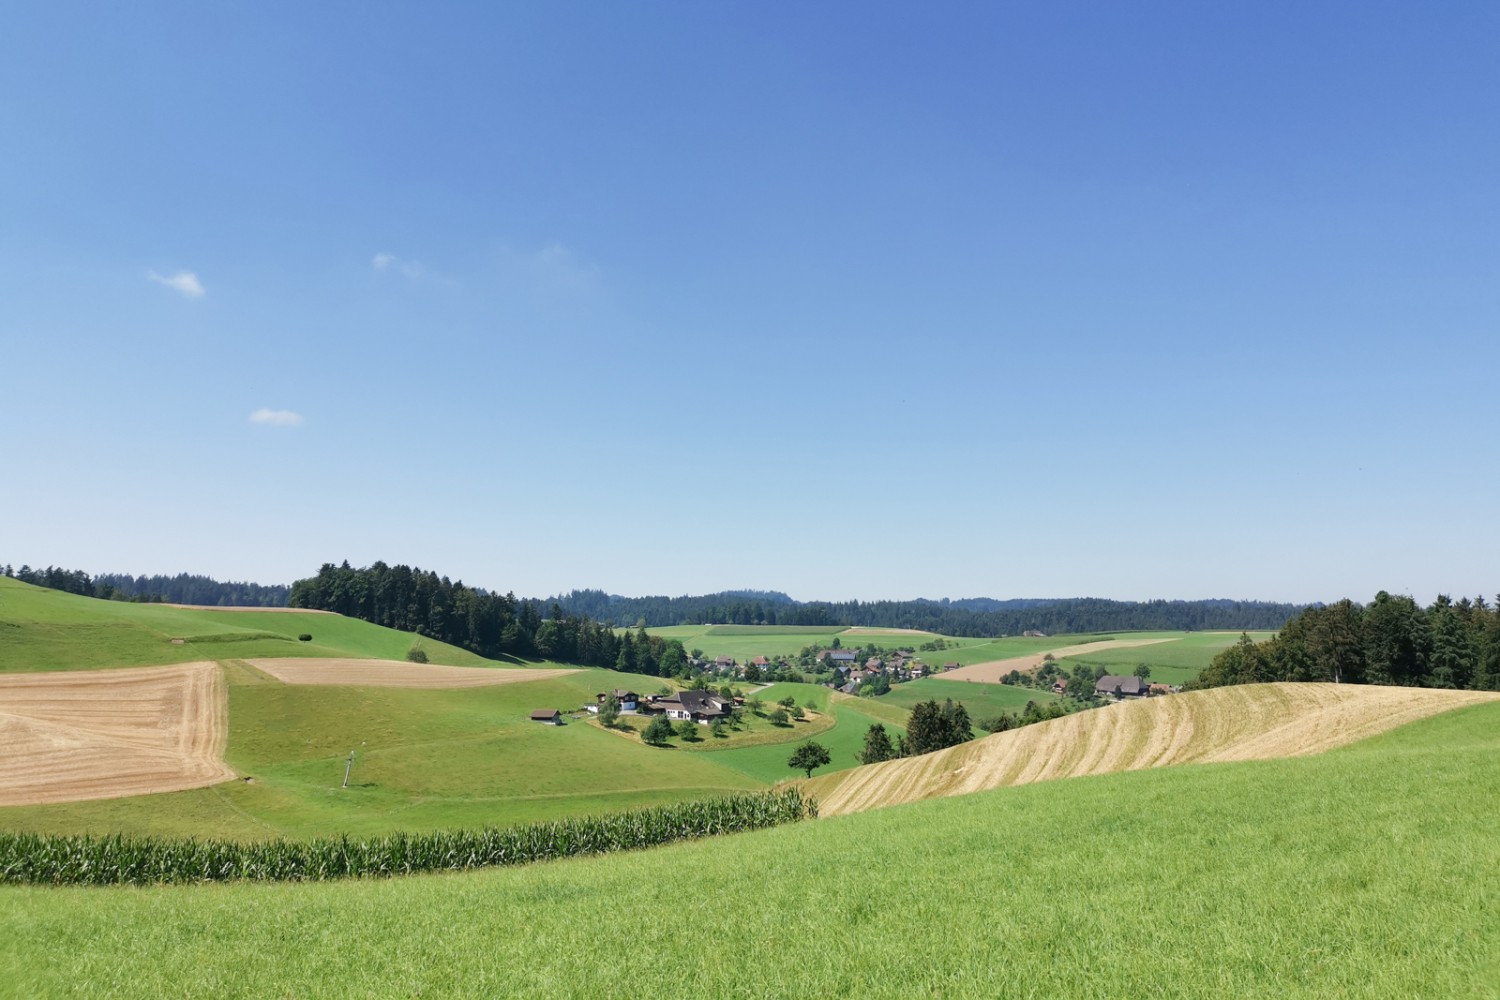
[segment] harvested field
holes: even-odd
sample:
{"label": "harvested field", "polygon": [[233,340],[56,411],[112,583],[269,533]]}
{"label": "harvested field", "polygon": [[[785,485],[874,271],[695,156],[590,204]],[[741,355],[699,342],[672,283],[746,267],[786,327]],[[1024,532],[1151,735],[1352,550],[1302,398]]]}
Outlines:
{"label": "harvested field", "polygon": [[215,663],[201,662],[171,666],[100,671],[31,673],[0,676],[0,744],[7,750],[0,758],[0,805],[22,805],[114,798],[203,787],[235,777],[222,758],[227,735],[226,691],[219,669]]}
{"label": "harvested field", "polygon": [[1046,655],[1052,655],[1054,659],[1110,649],[1137,647],[1175,641],[1172,637],[1128,640],[1107,640],[1062,647],[1029,655],[979,663],[946,672],[940,675],[943,679],[999,683],[1001,678],[1013,671],[1026,672],[1040,667]]}
{"label": "harvested field", "polygon": [[371,659],[270,658],[246,660],[254,667],[288,684],[299,685],[327,685],[447,689],[488,686],[556,678],[580,671],[569,669],[537,668],[492,668],[447,666],[399,661]]}
{"label": "harvested field", "polygon": [[1040,781],[1191,763],[1250,760],[1320,753],[1447,710],[1500,698],[1497,693],[1360,685],[1278,683],[1238,686],[1134,701],[1074,714],[922,756],[870,765],[812,780],[808,786],[824,816]]}

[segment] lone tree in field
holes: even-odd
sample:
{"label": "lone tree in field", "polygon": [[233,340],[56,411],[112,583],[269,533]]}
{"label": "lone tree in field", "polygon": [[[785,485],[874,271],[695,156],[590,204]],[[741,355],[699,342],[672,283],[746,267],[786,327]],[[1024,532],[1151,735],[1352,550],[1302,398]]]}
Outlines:
{"label": "lone tree in field", "polygon": [[406,659],[411,662],[423,664],[428,663],[428,657],[425,651],[418,647],[414,646],[406,652]]}
{"label": "lone tree in field", "polygon": [[673,727],[664,715],[656,715],[643,733],[643,738],[646,743],[656,746],[664,745],[673,734]]}
{"label": "lone tree in field", "polygon": [[790,725],[789,717],[785,709],[779,707],[771,713],[768,718],[771,724],[780,727],[785,727]]}
{"label": "lone tree in field", "polygon": [[794,769],[804,770],[806,776],[810,779],[812,771],[818,767],[831,763],[831,757],[827,748],[814,741],[807,741],[796,748],[788,760],[788,766]]}
{"label": "lone tree in field", "polygon": [[685,741],[696,741],[699,739],[698,724],[690,719],[684,719],[677,724],[676,731],[679,738]]}
{"label": "lone tree in field", "polygon": [[876,763],[892,759],[896,756],[896,752],[883,725],[878,723],[870,726],[866,734],[863,750],[856,756],[861,764],[867,764]]}
{"label": "lone tree in field", "polygon": [[612,692],[607,695],[604,704],[599,708],[598,717],[601,725],[607,728],[612,728],[617,724],[620,713],[619,698]]}

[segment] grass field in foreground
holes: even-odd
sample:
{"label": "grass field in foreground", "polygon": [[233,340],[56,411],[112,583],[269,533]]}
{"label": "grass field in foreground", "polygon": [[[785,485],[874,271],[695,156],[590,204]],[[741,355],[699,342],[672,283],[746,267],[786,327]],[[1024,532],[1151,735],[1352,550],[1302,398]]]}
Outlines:
{"label": "grass field in foreground", "polygon": [[[254,778],[196,790],[122,799],[0,809],[0,829],[51,832],[127,832],[257,839],[492,825],[623,809],[759,787],[756,781],[703,755],[658,750],[632,743],[579,721],[558,728],[531,723],[527,717],[534,708],[574,709],[613,684],[660,684],[660,680],[596,670],[518,684],[456,690],[294,686],[281,684],[242,665],[228,667],[230,736],[226,759],[239,774]],[[340,788],[348,751],[357,751],[349,789]]]}
{"label": "grass field in foreground", "polygon": [[[94,599],[29,585],[0,576],[0,672],[106,668],[259,657],[352,657],[402,659],[416,642],[434,664],[483,665],[492,662],[454,646],[339,615],[280,612],[204,611]],[[313,635],[312,642],[297,641],[302,633]]]}
{"label": "grass field in foreground", "polygon": [[[1493,998],[1500,979],[1500,834],[1492,810],[1500,795],[1500,705],[1444,714],[1348,749],[1316,757],[1167,769],[1032,785],[625,855],[463,875],[305,885],[224,885],[118,890],[11,888],[0,894],[0,977],[16,995],[218,996],[639,997],[714,996],[1300,998]],[[683,891],[683,872],[728,872],[738,906],[713,893]],[[735,942],[731,957],[709,961],[682,941],[685,927],[698,939]],[[619,974],[630,966],[651,969],[648,976]]]}

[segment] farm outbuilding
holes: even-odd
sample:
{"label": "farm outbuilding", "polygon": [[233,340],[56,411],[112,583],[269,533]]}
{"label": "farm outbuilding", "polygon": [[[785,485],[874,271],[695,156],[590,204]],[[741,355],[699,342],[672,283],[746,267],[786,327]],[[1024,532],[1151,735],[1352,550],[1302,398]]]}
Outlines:
{"label": "farm outbuilding", "polygon": [[531,721],[545,724],[556,725],[562,725],[560,710],[555,709],[539,709],[531,712],[530,717]]}

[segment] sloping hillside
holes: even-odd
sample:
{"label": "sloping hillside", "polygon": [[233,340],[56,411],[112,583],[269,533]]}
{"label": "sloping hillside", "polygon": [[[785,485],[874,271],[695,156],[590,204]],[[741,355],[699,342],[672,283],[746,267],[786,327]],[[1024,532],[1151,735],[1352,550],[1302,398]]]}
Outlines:
{"label": "sloping hillside", "polygon": [[[419,645],[433,664],[484,665],[491,661],[454,646],[335,614],[276,611],[195,610],[160,604],[140,604],[96,599],[33,586],[0,576],[0,672],[113,668],[254,657],[346,657],[402,659],[413,644]],[[310,641],[298,641],[304,633],[313,636]]]}
{"label": "sloping hillside", "polygon": [[[1500,951],[1500,835],[1492,804],[1500,799],[1500,703],[1440,714],[1335,753],[1207,768],[1167,768],[938,800],[653,850],[471,873],[311,884],[221,884],[112,890],[6,886],[0,893],[1,994],[20,996],[406,997],[651,998],[661,997],[1074,998],[1385,1000],[1395,997],[1494,1000]],[[733,873],[721,891],[689,891],[684,873]],[[730,942],[722,959],[685,941]]]}
{"label": "sloping hillside", "polygon": [[1118,704],[995,735],[941,752],[857,768],[810,781],[809,792],[819,800],[825,816],[1046,780],[1191,763],[1261,759],[1320,753],[1444,711],[1500,697],[1493,693],[1351,685],[1281,683],[1231,687]]}

